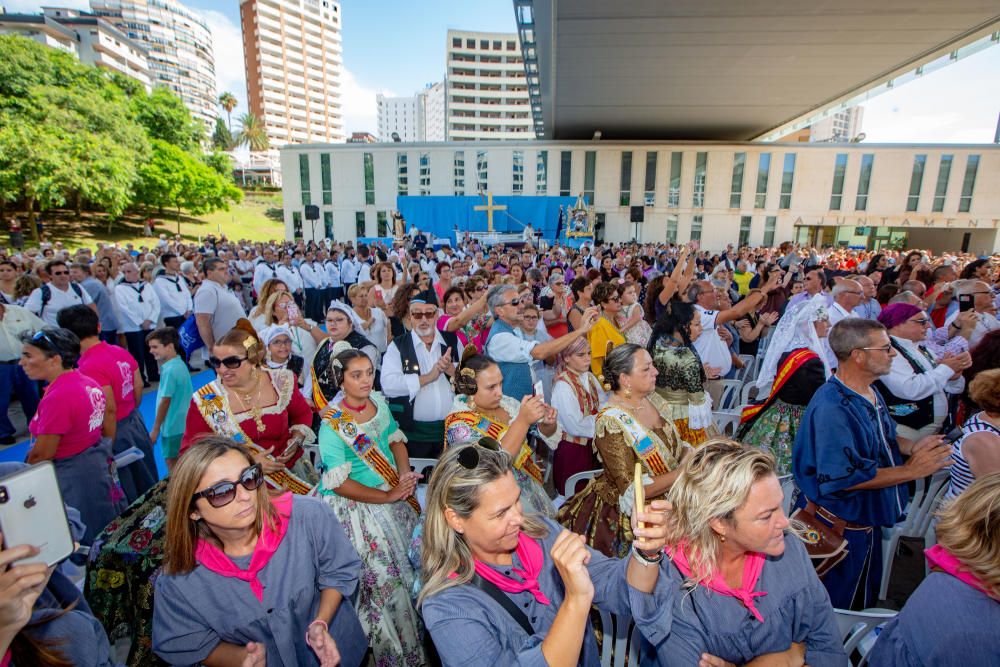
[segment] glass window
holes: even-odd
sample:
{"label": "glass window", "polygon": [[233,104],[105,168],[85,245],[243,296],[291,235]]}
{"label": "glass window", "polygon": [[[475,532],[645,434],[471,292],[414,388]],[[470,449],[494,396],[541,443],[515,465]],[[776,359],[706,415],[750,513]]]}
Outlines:
{"label": "glass window", "polygon": [[749,245],[752,220],[752,216],[741,216],[740,221],[740,227],[738,241],[738,246],[743,247]]}
{"label": "glass window", "polygon": [[626,151],[621,153],[620,195],[620,206],[626,207],[630,205],[632,170],[632,151]]}
{"label": "glass window", "polygon": [[524,155],[523,151],[513,151],[512,190],[513,194],[523,194],[524,184]]}
{"label": "glass window", "polygon": [[585,156],[584,194],[589,204],[594,204],[595,175],[596,169],[596,151],[586,151]]}
{"label": "glass window", "polygon": [[536,156],[536,195],[544,197],[547,193],[547,151],[539,151]]}
{"label": "glass window", "polygon": [[644,204],[647,208],[655,206],[655,185],[657,162],[657,152],[649,151],[646,155],[646,166],[644,196]]}
{"label": "glass window", "polygon": [[571,151],[562,151],[560,158],[560,196],[571,196],[571,173],[572,155]]}
{"label": "glass window", "polygon": [[325,238],[329,239],[333,239],[333,213],[329,211],[324,211],[323,215],[324,225],[324,230]]}
{"label": "glass window", "polygon": [[456,151],[454,154],[453,168],[454,188],[454,195],[459,196],[464,196],[465,192],[465,155],[464,151]]}
{"label": "glass window", "polygon": [[356,237],[363,237],[367,236],[366,229],[366,221],[365,212],[361,211],[356,212]]}
{"label": "glass window", "polygon": [[754,207],[759,209],[766,208],[766,202],[768,182],[771,157],[771,153],[761,153],[759,156],[758,170],[756,186]]}
{"label": "glass window", "polygon": [[707,168],[707,152],[698,152],[696,155],[696,165],[694,179],[694,188],[692,204],[694,208],[704,208],[705,184]]}
{"label": "glass window", "polygon": [[971,204],[977,173],[980,155],[969,155],[967,159],[967,165],[963,182],[962,190],[958,208],[959,212],[969,212],[971,209]]}
{"label": "glass window", "polygon": [[401,196],[408,195],[408,178],[407,153],[396,153],[397,163],[397,194]]}
{"label": "glass window", "polygon": [[668,193],[668,200],[667,204],[669,208],[675,208],[679,207],[680,193],[681,173],[683,156],[682,152],[673,152],[671,156],[671,169]]}
{"label": "glass window", "polygon": [[791,200],[796,158],[795,153],[786,153],[784,158],[781,187],[781,192],[779,200],[779,209],[789,209],[791,206]]}
{"label": "glass window", "polygon": [[322,203],[325,205],[332,205],[332,182],[331,171],[330,154],[323,154],[320,156],[321,164],[322,196]]}
{"label": "glass window", "polygon": [[845,152],[836,155],[835,167],[830,204],[829,208],[832,212],[841,210],[842,201],[848,156]]}
{"label": "glass window", "polygon": [[377,236],[384,237],[390,236],[387,220],[387,215],[385,211],[377,211]]}
{"label": "glass window", "polygon": [[776,216],[767,216],[765,219],[765,223],[763,245],[766,247],[773,247],[776,228]]}
{"label": "glass window", "polygon": [[862,159],[858,187],[855,206],[855,210],[867,211],[867,206],[871,177],[873,166],[874,154],[863,154]]}
{"label": "glass window", "polygon": [[732,176],[730,202],[729,207],[735,209],[741,208],[741,204],[744,176],[746,156],[745,152],[734,153],[734,158]]}
{"label": "glass window", "polygon": [[666,233],[666,243],[677,243],[678,223],[678,216],[672,214],[667,216]]}
{"label": "glass window", "polygon": [[293,238],[298,239],[303,239],[302,224],[302,213],[295,210],[292,214],[293,228]]}
{"label": "glass window", "polygon": [[703,216],[701,215],[694,215],[692,222],[690,240],[693,241],[700,241],[702,236]]}
{"label": "glass window", "polygon": [[943,212],[953,159],[953,155],[945,154],[941,158],[932,211],[937,212]]}
{"label": "glass window", "polygon": [[426,196],[430,194],[430,174],[429,153],[421,153],[419,157],[419,187],[421,196]]}
{"label": "glass window", "polygon": [[368,205],[374,205],[375,201],[374,169],[373,154],[367,151],[363,156],[364,168],[365,202]]}
{"label": "glass window", "polygon": [[299,163],[302,206],[311,205],[312,202],[311,197],[310,172],[308,155],[303,153],[299,155]]}
{"label": "glass window", "polygon": [[476,156],[477,191],[480,195],[486,192],[488,187],[488,159],[486,151],[477,151]]}
{"label": "glass window", "polygon": [[908,211],[918,211],[920,193],[927,155],[923,154],[919,154],[914,156],[914,160],[906,209]]}

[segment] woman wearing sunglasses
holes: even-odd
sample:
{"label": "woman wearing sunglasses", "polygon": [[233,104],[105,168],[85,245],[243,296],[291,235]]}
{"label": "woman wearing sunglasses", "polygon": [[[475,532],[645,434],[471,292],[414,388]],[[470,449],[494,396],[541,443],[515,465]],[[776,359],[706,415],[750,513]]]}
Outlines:
{"label": "woman wearing sunglasses", "polygon": [[307,493],[319,479],[307,457],[303,457],[303,446],[316,442],[312,427],[312,411],[297,387],[296,379],[291,371],[262,368],[265,356],[265,348],[255,332],[248,331],[249,322],[242,320],[245,329],[239,325],[216,342],[208,361],[216,371],[217,378],[196,391],[189,410],[180,452],[181,456],[208,433],[232,438],[249,446],[274,485],[302,494]]}
{"label": "woman wearing sunglasses", "polygon": [[622,309],[621,298],[618,291],[617,278],[616,283],[604,282],[599,283],[594,287],[592,296],[594,304],[600,307],[601,316],[590,330],[588,336],[591,348],[591,371],[598,376],[602,376],[604,361],[609,345],[616,346],[626,343],[625,338],[614,322]]}
{"label": "woman wearing sunglasses", "polygon": [[113,457],[111,439],[116,424],[113,412],[107,410],[105,395],[99,383],[74,368],[80,356],[79,339],[67,329],[47,328],[21,338],[23,345],[20,366],[31,380],[43,382],[47,385],[34,416],[29,422],[32,444],[26,459],[29,464],[52,461],[64,502],[80,511],[86,530],[80,542],[89,545],[97,534],[126,507],[125,495],[119,483]]}
{"label": "woman wearing sunglasses", "polygon": [[671,604],[679,592],[660,573],[667,504],[656,500],[633,518],[636,536],[632,555],[622,560],[606,557],[586,547],[581,536],[566,531],[551,520],[524,511],[511,457],[495,443],[483,438],[483,446],[467,445],[448,449],[435,468],[428,489],[422,556],[424,586],[417,601],[442,661],[447,665],[600,665],[600,657],[589,618],[593,606],[620,616],[631,616],[644,637],[656,646],[670,633]]}
{"label": "woman wearing sunglasses", "polygon": [[421,639],[422,628],[410,598],[416,576],[407,556],[407,548],[420,513],[420,507],[413,494],[420,474],[410,471],[406,440],[381,393],[373,392],[374,370],[370,360],[365,354],[342,341],[333,346],[332,379],[337,395],[324,412],[319,433],[320,451],[324,472],[319,492],[333,509],[362,559],[362,569],[358,608],[362,623],[370,637],[376,664],[427,665]]}
{"label": "woman wearing sunglasses", "polygon": [[961,394],[966,387],[962,371],[972,365],[971,356],[967,351],[957,355],[946,355],[940,358],[923,344],[931,324],[926,312],[905,302],[888,305],[878,316],[877,320],[887,327],[891,344],[898,354],[893,359],[889,374],[881,377],[876,384],[888,407],[890,415],[897,425],[897,439],[902,451],[908,451],[912,445],[924,436],[940,433],[942,425],[948,414],[949,394]]}
{"label": "woman wearing sunglasses", "polygon": [[455,333],[463,348],[472,343],[480,352],[485,342],[482,317],[486,310],[486,290],[482,289],[474,294],[467,302],[465,292],[461,286],[453,286],[443,293],[444,312],[437,318],[437,328],[442,331]]}
{"label": "woman wearing sunglasses", "polygon": [[249,450],[227,438],[210,436],[182,456],[171,473],[167,506],[164,566],[155,583],[153,651],[169,664],[239,665],[243,667],[358,666],[364,659],[368,643],[350,599],[358,584],[360,561],[332,511],[318,500],[286,493],[275,497],[268,493],[263,470]]}

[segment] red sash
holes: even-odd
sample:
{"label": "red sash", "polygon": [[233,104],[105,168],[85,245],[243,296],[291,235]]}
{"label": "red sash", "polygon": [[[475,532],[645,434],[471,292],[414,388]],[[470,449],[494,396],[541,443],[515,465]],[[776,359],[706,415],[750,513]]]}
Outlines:
{"label": "red sash", "polygon": [[771,391],[767,399],[762,403],[750,405],[742,409],[740,424],[746,424],[754,419],[773,402],[780,390],[792,375],[804,364],[812,359],[819,359],[818,355],[808,348],[800,348],[789,355],[778,371],[773,382]]}

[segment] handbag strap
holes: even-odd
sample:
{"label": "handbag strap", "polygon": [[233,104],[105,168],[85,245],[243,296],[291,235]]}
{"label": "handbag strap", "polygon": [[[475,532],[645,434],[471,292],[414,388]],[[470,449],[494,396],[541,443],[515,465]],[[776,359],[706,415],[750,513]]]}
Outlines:
{"label": "handbag strap", "polygon": [[[832,524],[831,528],[842,537],[848,523],[827,510],[823,509],[825,513],[824,518]],[[802,510],[806,513],[811,515],[815,518],[818,512],[822,508],[810,500]]]}
{"label": "handbag strap", "polygon": [[486,580],[478,574],[474,574],[470,583],[484,592],[500,605],[525,632],[531,637],[535,632],[526,614],[508,597],[494,584]]}

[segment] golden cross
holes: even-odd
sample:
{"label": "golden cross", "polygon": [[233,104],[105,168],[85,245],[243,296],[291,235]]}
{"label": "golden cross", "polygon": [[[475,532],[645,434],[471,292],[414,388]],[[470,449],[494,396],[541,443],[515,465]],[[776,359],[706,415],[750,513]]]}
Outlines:
{"label": "golden cross", "polygon": [[474,206],[474,211],[486,211],[488,223],[488,231],[493,233],[493,211],[507,211],[507,205],[493,205],[493,196],[491,192],[487,194],[487,204]]}

